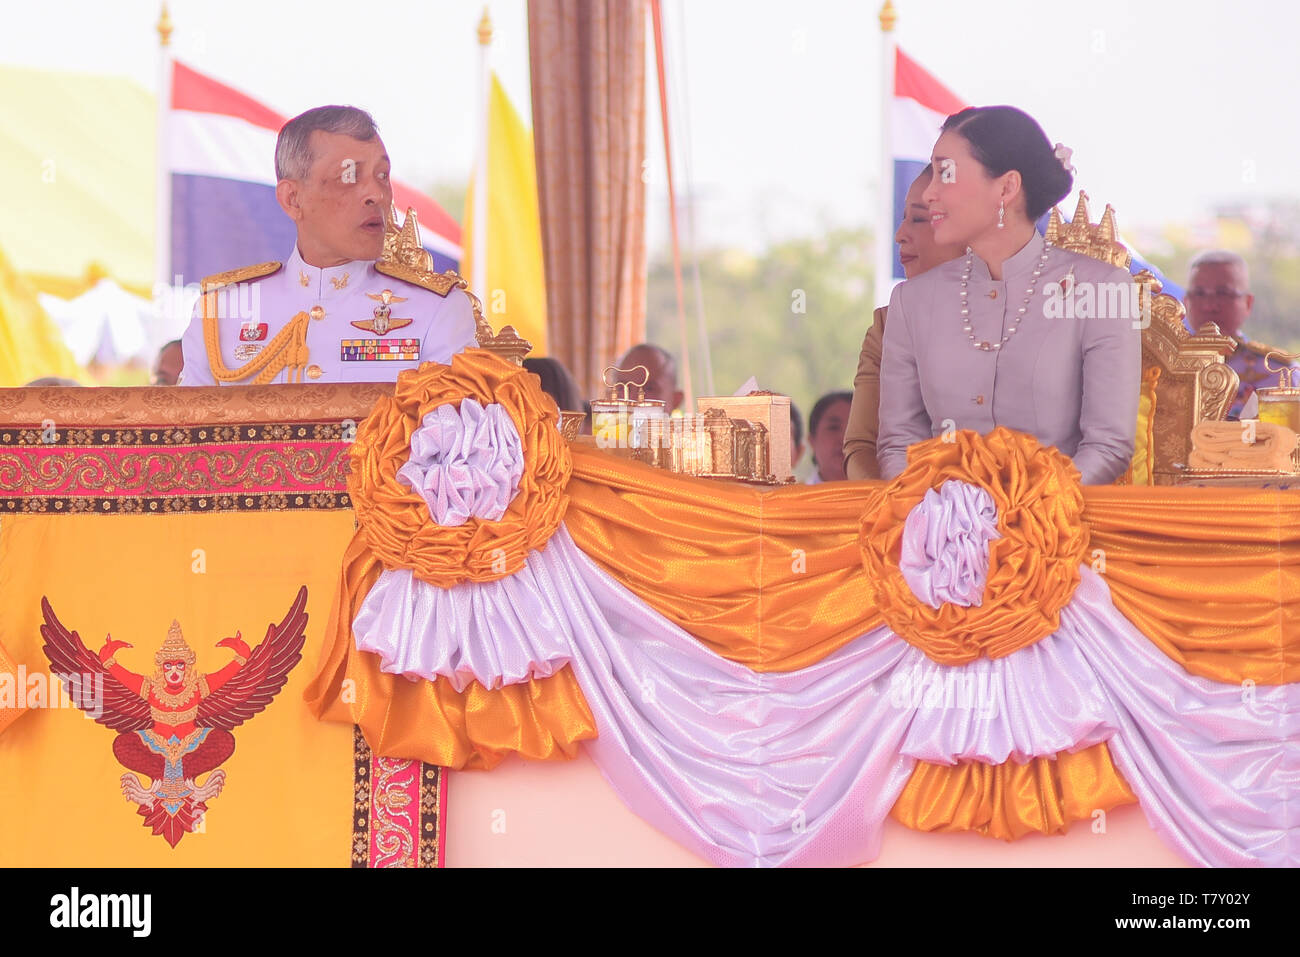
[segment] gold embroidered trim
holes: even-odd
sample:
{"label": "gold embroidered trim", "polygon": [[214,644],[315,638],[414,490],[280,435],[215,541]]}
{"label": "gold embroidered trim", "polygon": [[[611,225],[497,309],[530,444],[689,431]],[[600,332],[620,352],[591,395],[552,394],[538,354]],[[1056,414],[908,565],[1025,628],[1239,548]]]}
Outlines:
{"label": "gold embroidered trim", "polygon": [[230,270],[209,276],[203,279],[201,283],[201,292],[206,293],[236,283],[261,278],[273,274],[283,267],[281,262],[271,261]]}
{"label": "gold embroidered trim", "polygon": [[155,695],[161,703],[169,707],[179,707],[187,702],[193,697],[197,680],[191,671],[179,692],[175,693],[168,692],[159,680],[159,676],[155,675],[154,682],[158,686]]}
{"label": "gold embroidered trim", "polygon": [[169,711],[151,706],[151,714],[155,722],[167,725],[177,725],[194,721],[197,714],[197,705],[183,711]]}
{"label": "gold embroidered trim", "polygon": [[375,265],[376,271],[421,287],[433,292],[445,298],[453,288],[467,288],[466,281],[451,269],[442,274],[418,269],[401,263],[377,261]]}

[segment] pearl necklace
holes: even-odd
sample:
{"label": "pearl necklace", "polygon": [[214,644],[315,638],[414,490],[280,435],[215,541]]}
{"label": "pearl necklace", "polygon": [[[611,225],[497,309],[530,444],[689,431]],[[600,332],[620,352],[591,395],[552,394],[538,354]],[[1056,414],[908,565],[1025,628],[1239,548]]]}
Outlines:
{"label": "pearl necklace", "polygon": [[1038,263],[1033,271],[1031,281],[1026,291],[1026,296],[1018,310],[1012,325],[999,342],[976,341],[970,319],[968,300],[968,285],[973,267],[973,251],[969,246],[960,288],[962,327],[973,347],[981,351],[990,351],[999,350],[1017,330],[1018,325],[1025,315],[1033,297],[1037,282],[1046,264],[1053,243],[1046,242]]}

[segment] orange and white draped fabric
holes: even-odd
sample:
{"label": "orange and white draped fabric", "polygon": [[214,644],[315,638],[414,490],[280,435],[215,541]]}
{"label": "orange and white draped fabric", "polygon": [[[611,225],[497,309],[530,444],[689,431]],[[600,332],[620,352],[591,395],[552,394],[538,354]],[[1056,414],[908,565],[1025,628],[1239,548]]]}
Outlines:
{"label": "orange and white draped fabric", "polygon": [[[217,390],[0,390],[0,591],[6,604],[0,626],[0,817],[23,826],[7,828],[0,846],[0,866],[430,866],[440,861],[445,782],[438,768],[372,755],[354,728],[321,724],[302,702],[302,691],[318,658],[338,580],[338,564],[355,526],[344,479],[351,420],[360,419],[383,387],[353,387],[350,394],[281,389]],[[108,715],[115,705],[107,691],[90,701],[67,695],[46,652],[42,599],[79,644],[96,654],[110,636],[129,645],[114,652],[117,665],[152,679],[158,652],[175,619],[205,676],[231,666],[237,652],[216,643],[238,633],[254,649],[267,638],[268,625],[281,622],[301,587],[307,591],[305,645],[284,686],[233,731],[234,752],[219,768],[194,782],[201,794],[215,790],[214,774],[225,778],[193,829],[178,835],[174,846],[143,824],[128,791],[138,797],[161,782],[129,772],[117,759],[117,738],[136,734],[90,720],[85,710]],[[325,394],[344,395],[335,409],[320,403]]]}
{"label": "orange and white draped fabric", "polygon": [[359,725],[377,752],[464,767],[491,767],[508,753],[550,760],[587,748],[629,807],[709,860],[730,865],[859,863],[875,857],[886,815],[923,830],[969,829],[1004,838],[1060,831],[1097,811],[1137,800],[1153,827],[1192,862],[1211,865],[1294,864],[1300,856],[1300,630],[1290,626],[1300,611],[1300,521],[1286,491],[1082,487],[1070,462],[1027,436],[1002,430],[919,445],[894,483],[849,483],[769,491],[681,477],[557,440],[553,405],[523,372],[475,350],[403,377],[357,432],[350,485],[360,525],[347,551],[319,672],[306,694],[323,717]]}

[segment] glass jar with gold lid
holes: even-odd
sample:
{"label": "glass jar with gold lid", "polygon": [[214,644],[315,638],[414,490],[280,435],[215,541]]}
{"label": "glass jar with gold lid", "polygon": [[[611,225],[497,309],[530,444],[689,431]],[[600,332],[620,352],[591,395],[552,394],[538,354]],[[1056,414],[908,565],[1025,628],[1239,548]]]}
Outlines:
{"label": "glass jar with gold lid", "polygon": [[1268,360],[1277,357],[1289,361],[1300,357],[1274,349],[1265,356],[1265,365],[1268,371],[1278,373],[1279,379],[1277,386],[1257,389],[1255,394],[1258,398],[1258,419],[1262,422],[1268,422],[1284,426],[1300,434],[1300,389],[1293,380],[1294,370],[1287,365],[1275,370]]}

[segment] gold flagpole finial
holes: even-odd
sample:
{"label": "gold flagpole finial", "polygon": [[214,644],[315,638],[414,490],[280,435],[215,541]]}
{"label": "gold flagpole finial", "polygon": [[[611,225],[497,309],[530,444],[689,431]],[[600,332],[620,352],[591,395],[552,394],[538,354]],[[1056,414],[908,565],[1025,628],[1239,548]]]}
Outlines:
{"label": "gold flagpole finial", "polygon": [[493,35],[493,25],[489,13],[489,8],[485,6],[477,29],[480,45],[485,46],[490,45]]}
{"label": "gold flagpole finial", "polygon": [[886,0],[879,13],[879,17],[882,33],[892,32],[897,20],[897,14],[891,0]]}
{"label": "gold flagpole finial", "polygon": [[160,16],[156,26],[159,37],[161,47],[168,47],[170,43],[170,37],[173,30],[173,24],[168,11],[166,0],[161,5]]}

